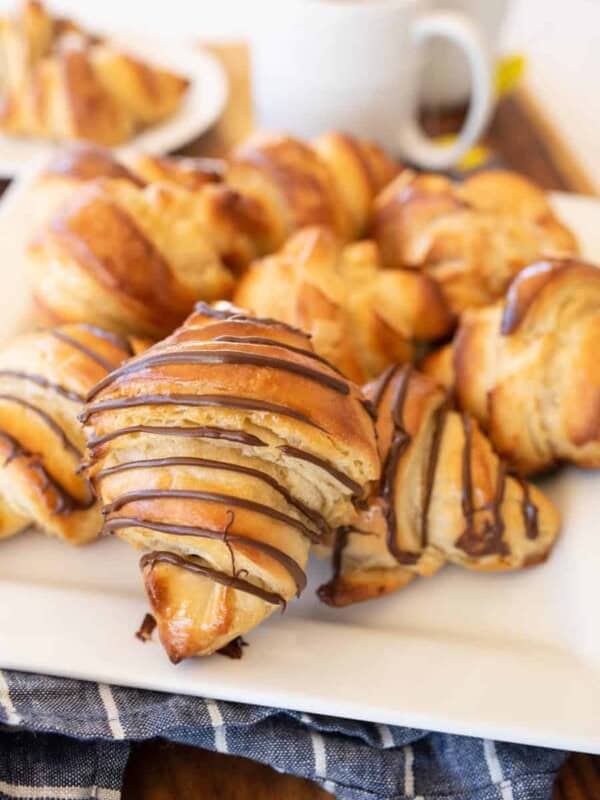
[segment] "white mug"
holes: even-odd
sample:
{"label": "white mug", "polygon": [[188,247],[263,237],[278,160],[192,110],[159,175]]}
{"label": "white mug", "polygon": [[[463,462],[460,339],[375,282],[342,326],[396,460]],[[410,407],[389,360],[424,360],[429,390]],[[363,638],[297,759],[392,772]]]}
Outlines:
{"label": "white mug", "polygon": [[[422,84],[421,99],[426,106],[433,107],[458,105],[468,100],[470,93],[470,80],[469,69],[462,53],[458,52],[452,44],[446,41],[434,40],[426,45],[424,69],[422,76]],[[498,57],[501,30],[509,4],[509,0],[433,0],[433,8],[458,11],[470,17],[485,38],[494,60]]]}
{"label": "white mug", "polygon": [[[490,54],[477,28],[466,16],[454,12],[430,10],[426,0],[255,0],[255,22],[251,37],[253,95],[257,123],[265,129],[282,130],[303,137],[312,137],[328,129],[334,128],[376,141],[385,148],[424,168],[443,169],[452,165],[477,141],[489,118],[493,97]],[[471,103],[463,128],[455,141],[446,146],[434,145],[421,131],[416,118],[423,47],[433,36],[448,39],[463,51],[471,72]]]}

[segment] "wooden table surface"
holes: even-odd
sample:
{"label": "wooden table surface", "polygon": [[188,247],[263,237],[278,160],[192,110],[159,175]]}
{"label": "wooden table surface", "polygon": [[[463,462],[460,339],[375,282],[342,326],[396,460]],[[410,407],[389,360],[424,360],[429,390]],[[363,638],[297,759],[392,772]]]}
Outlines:
{"label": "wooden table surface", "polygon": [[[123,800],[273,800],[326,800],[330,795],[308,781],[280,774],[266,766],[241,758],[163,742],[149,742],[135,747],[128,765],[123,790]],[[506,165],[531,177],[547,190],[566,190],[594,194],[595,190],[576,161],[547,123],[533,99],[521,90],[503,98],[499,104],[484,141]],[[209,48],[222,60],[230,81],[230,94],[227,107],[220,121],[213,129],[182,150],[188,155],[223,156],[252,130],[252,116],[247,50],[238,43]],[[600,758],[574,754],[567,761],[556,783],[553,800],[600,800]],[[424,121],[429,132],[441,134],[456,128],[461,114],[428,115]]]}

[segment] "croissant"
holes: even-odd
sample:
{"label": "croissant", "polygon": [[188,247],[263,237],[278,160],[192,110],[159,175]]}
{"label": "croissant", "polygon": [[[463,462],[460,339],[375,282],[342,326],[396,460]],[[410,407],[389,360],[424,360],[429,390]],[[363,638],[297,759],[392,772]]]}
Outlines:
{"label": "croissant", "polygon": [[328,226],[343,239],[348,240],[362,236],[370,222],[373,202],[376,195],[399,171],[399,167],[389,159],[375,145],[332,131],[323,135],[310,145],[285,135],[260,133],[251,137],[236,149],[230,158],[226,178],[227,183],[245,196],[253,198],[263,209],[267,220],[267,232],[261,244],[263,253],[271,253],[278,249],[293,232],[300,228],[312,225]]}
{"label": "croissant", "polygon": [[0,128],[13,135],[34,136],[60,140],[84,139],[108,145],[116,145],[127,141],[139,130],[172,114],[180,104],[189,82],[184,78],[159,68],[148,65],[118,50],[114,46],[83,30],[69,20],[53,19],[39,2],[23,2],[19,12],[13,19],[3,19],[0,28],[0,53],[4,66],[1,84]]}
{"label": "croissant", "polygon": [[314,348],[352,380],[361,383],[380,374],[390,363],[410,361],[415,355],[415,342],[438,339],[452,331],[453,320],[435,282],[427,276],[408,270],[381,270],[375,244],[367,241],[345,245],[329,229],[314,227],[301,230],[289,239],[280,252],[253,264],[238,283],[234,296],[235,303],[260,315],[271,316],[311,333]]}
{"label": "croissant", "polygon": [[531,261],[541,255],[569,255],[577,253],[577,243],[571,231],[556,218],[543,191],[521,176],[508,171],[490,170],[477,173],[459,185],[440,175],[429,174],[419,175],[406,171],[380,193],[375,202],[373,236],[379,246],[384,264],[389,267],[408,267],[425,271],[439,282],[452,310],[458,314],[470,307],[478,307],[492,302],[503,295],[512,278]]}
{"label": "croissant", "polygon": [[61,322],[86,320],[122,333],[135,333],[156,338],[173,330],[186,316],[197,298],[214,299],[226,296],[232,288],[233,278],[218,250],[218,208],[204,192],[192,193],[172,185],[158,184],[140,188],[127,180],[99,180],[88,183],[75,193],[36,237],[29,247],[28,259],[36,303],[43,318]]}
{"label": "croissant", "polygon": [[329,605],[340,606],[386,594],[408,584],[416,575],[431,576],[448,561],[473,570],[503,570],[523,568],[546,560],[559,528],[558,511],[536,487],[508,474],[505,463],[497,456],[475,420],[467,414],[454,411],[444,390],[428,377],[408,366],[391,366],[377,381],[365,387],[365,394],[376,408],[379,451],[383,464],[381,485],[364,510],[359,510],[353,522],[337,531],[333,552],[334,573],[330,582],[319,589],[319,597]]}
{"label": "croissant", "polygon": [[147,551],[140,561],[146,590],[162,643],[172,661],[213,652],[250,629],[301,592],[305,584],[304,568],[311,541],[323,538],[353,516],[353,503],[363,497],[378,474],[379,464],[372,420],[357,388],[345,380],[313,350],[307,335],[276,321],[252,317],[224,303],[217,309],[201,303],[183,326],[170,337],[105,378],[90,392],[83,418],[88,433],[89,475],[104,506],[106,530]]}
{"label": "croissant", "polygon": [[74,544],[83,543],[97,536],[102,526],[101,514],[89,484],[78,471],[86,441],[77,419],[87,393],[97,381],[144,346],[140,340],[129,340],[88,325],[70,325],[58,328],[19,336],[0,352],[0,538],[6,538],[32,526]]}
{"label": "croissant", "polygon": [[523,270],[511,284],[506,299],[486,308],[470,311],[463,316],[452,345],[429,358],[425,365],[426,370],[454,388],[459,405],[474,415],[486,430],[494,446],[513,467],[524,474],[540,472],[563,460],[588,468],[600,468],[600,369],[598,365],[598,350],[600,346],[600,268],[575,260],[552,260],[535,263]]}

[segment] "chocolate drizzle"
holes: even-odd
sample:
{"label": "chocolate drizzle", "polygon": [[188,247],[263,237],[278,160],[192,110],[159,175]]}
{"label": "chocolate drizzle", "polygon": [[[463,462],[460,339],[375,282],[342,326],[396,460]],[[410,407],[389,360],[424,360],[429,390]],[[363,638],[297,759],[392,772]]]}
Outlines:
{"label": "chocolate drizzle", "polygon": [[126,353],[127,357],[131,357],[135,355],[133,347],[128,337],[120,335],[112,331],[108,331],[104,329],[88,323],[78,323],[78,327],[83,329],[91,333],[98,338],[103,339],[109,342]]}
{"label": "chocolate drizzle", "polygon": [[310,508],[296,498],[281,484],[269,474],[253,468],[241,465],[204,458],[196,457],[167,457],[163,458],[128,462],[100,470],[95,476],[95,480],[101,480],[109,475],[133,469],[148,468],[158,468],[174,466],[183,466],[204,467],[212,469],[232,472],[251,476],[270,486],[282,496],[288,504],[299,510],[302,514],[316,524],[322,533],[328,532],[329,527],[324,517],[318,512]]}
{"label": "chocolate drizzle", "polygon": [[81,352],[101,366],[110,373],[117,366],[106,359],[101,355],[89,347],[80,342],[75,338],[67,334],[63,331],[59,329],[49,329],[49,333],[75,349]]}
{"label": "chocolate drizzle", "polygon": [[282,596],[264,589],[237,576],[230,575],[219,571],[192,560],[167,551],[153,551],[143,556],[140,560],[140,566],[143,570],[147,567],[153,568],[156,563],[166,563],[198,574],[220,584],[255,596],[273,605],[279,605],[285,608],[286,602]]}
{"label": "chocolate drizzle", "polygon": [[81,422],[86,423],[93,414],[103,411],[141,406],[166,405],[177,405],[193,407],[209,407],[230,408],[274,414],[292,418],[322,430],[321,426],[314,422],[305,414],[285,406],[264,401],[241,397],[225,395],[168,394],[166,395],[144,395],[120,398],[113,400],[100,401],[87,407],[78,417]]}
{"label": "chocolate drizzle", "polygon": [[522,512],[525,528],[526,535],[529,540],[535,540],[539,535],[539,530],[538,509],[531,499],[529,483],[520,476],[514,476],[522,491]]}
{"label": "chocolate drizzle", "polygon": [[362,487],[356,482],[344,473],[336,468],[328,461],[298,448],[287,445],[281,445],[278,449],[286,455],[314,464],[326,472],[343,485],[351,490],[354,499],[360,498],[362,494]]}
{"label": "chocolate drizzle", "polygon": [[57,422],[48,414],[37,406],[26,400],[10,394],[0,393],[0,401],[4,401],[17,404],[25,408],[33,413],[41,419],[46,425],[61,441],[64,448],[80,459],[82,455],[81,451],[70,441],[63,430]]}
{"label": "chocolate drizzle", "polygon": [[421,548],[423,549],[427,546],[429,538],[429,513],[442,440],[447,416],[449,411],[449,398],[447,398],[435,411],[433,417],[434,423],[428,461],[425,476],[425,481],[421,523]]}
{"label": "chocolate drizzle", "polygon": [[156,352],[134,361],[125,364],[105,377],[88,393],[87,400],[89,401],[117,379],[138,371],[160,366],[183,365],[203,365],[210,366],[227,364],[241,366],[247,365],[283,371],[303,377],[333,390],[342,395],[350,395],[350,388],[347,382],[328,374],[285,359],[254,353],[246,353],[235,350],[219,349],[206,349],[202,350],[189,350],[182,352]]}
{"label": "chocolate drizzle", "polygon": [[43,376],[37,374],[8,369],[0,369],[0,378],[5,377],[28,381],[34,383],[42,388],[54,391],[66,399],[76,402],[83,403],[85,398],[80,394],[73,392],[58,384],[47,379]]}
{"label": "chocolate drizzle", "polygon": [[[381,496],[385,503],[385,517],[387,524],[387,546],[390,553],[401,565],[413,565],[419,560],[419,554],[404,550],[398,544],[398,533],[395,494],[395,486],[400,460],[410,445],[411,437],[406,430],[404,422],[404,409],[408,393],[411,375],[413,370],[412,365],[408,364],[402,368],[392,395],[390,408],[393,427],[393,435],[385,462],[383,466]],[[400,369],[396,367],[383,374],[381,382],[376,389],[377,406],[379,406],[387,388]]]}
{"label": "chocolate drizzle", "polygon": [[343,373],[326,359],[312,350],[298,347],[266,337],[249,336],[221,335],[213,338],[211,341],[235,344],[244,344],[275,347],[318,361],[336,372],[343,377]]}
{"label": "chocolate drizzle", "polygon": [[150,520],[122,517],[107,520],[103,527],[103,532],[111,532],[127,528],[141,528],[151,530],[169,535],[188,536],[218,540],[231,544],[238,543],[262,552],[279,563],[288,571],[296,586],[297,597],[300,595],[306,584],[306,575],[299,565],[289,556],[277,548],[267,543],[243,535],[230,533],[226,530],[217,530],[203,527],[154,522]]}
{"label": "chocolate drizzle", "polygon": [[[461,503],[466,525],[464,531],[456,542],[456,547],[461,548],[468,556],[478,557],[494,554],[506,555],[508,551],[506,544],[502,539],[504,531],[504,523],[502,513],[502,505],[505,493],[506,469],[503,462],[499,460],[494,498],[490,503],[478,509],[475,507],[473,495],[472,462],[472,451],[473,447],[472,434],[472,418],[466,413],[462,413],[461,418],[464,434],[464,441],[462,457],[462,494]],[[491,519],[486,520],[480,533],[475,523],[476,513],[491,512]]]}
{"label": "chocolate drizzle", "polygon": [[52,510],[52,514],[68,514],[74,511],[82,511],[91,508],[95,502],[95,498],[91,488],[88,500],[82,501],[75,497],[55,480],[46,469],[39,456],[27,450],[13,437],[7,432],[0,430],[0,439],[8,443],[11,449],[3,464],[6,468],[15,458],[23,457],[29,459],[28,468],[37,472],[41,478],[41,488],[44,493],[49,488],[53,489],[57,496],[55,506]]}
{"label": "chocolate drizzle", "polygon": [[391,365],[383,372],[372,386],[372,396],[371,401],[375,409],[378,409],[386,389],[393,376],[394,376],[398,368],[398,365]]}
{"label": "chocolate drizzle", "polygon": [[278,562],[288,571],[296,585],[296,592],[299,597],[306,584],[306,576],[302,570],[295,561],[276,547],[266,543],[250,537],[209,528],[203,528],[192,525],[177,525],[132,517],[118,517],[106,521],[102,529],[103,533],[108,533],[126,528],[142,528],[174,536],[197,536],[202,539],[219,539],[223,542],[233,544],[238,543],[259,550]]}
{"label": "chocolate drizzle", "polygon": [[351,525],[336,528],[331,560],[332,564],[332,576],[330,580],[317,589],[317,595],[321,601],[330,606],[338,606],[337,602],[338,582],[342,572],[342,568],[343,554],[348,543],[351,534],[362,535],[371,535],[368,531],[358,529]]}
{"label": "chocolate drizzle", "polygon": [[253,435],[240,430],[233,430],[209,426],[192,426],[188,427],[178,426],[161,426],[133,425],[113,431],[103,435],[92,437],[88,440],[88,447],[92,449],[96,448],[107,442],[124,435],[139,433],[168,436],[225,440],[248,446],[257,447],[267,446],[265,442]]}
{"label": "chocolate drizzle", "polygon": [[220,655],[228,657],[235,660],[240,660],[243,656],[243,648],[248,646],[248,644],[241,636],[237,636],[223,647],[216,651]]}
{"label": "chocolate drizzle", "polygon": [[146,489],[123,494],[111,503],[104,506],[101,513],[108,515],[120,510],[123,506],[140,501],[149,500],[172,499],[176,498],[228,505],[260,514],[271,518],[298,530],[312,540],[318,540],[319,536],[299,520],[295,518],[261,503],[232,495],[216,492],[196,490],[182,490],[176,489],[160,490]]}
{"label": "chocolate drizzle", "polygon": [[262,317],[255,317],[245,314],[243,310],[232,306],[228,309],[217,309],[208,305],[204,300],[196,303],[194,308],[195,312],[210,317],[231,322],[248,323],[254,324],[265,327],[275,327],[303,337],[307,339],[311,338],[310,334],[298,328],[281,321],[272,318]]}

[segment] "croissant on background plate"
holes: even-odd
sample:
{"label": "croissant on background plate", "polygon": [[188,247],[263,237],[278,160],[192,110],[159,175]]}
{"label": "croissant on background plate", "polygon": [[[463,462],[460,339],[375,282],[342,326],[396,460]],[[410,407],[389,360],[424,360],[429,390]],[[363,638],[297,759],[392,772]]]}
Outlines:
{"label": "croissant on background plate", "polygon": [[505,299],[489,307],[469,311],[463,315],[452,344],[429,357],[424,366],[425,370],[454,390],[459,406],[475,416],[487,432],[495,448],[516,469],[525,474],[540,472],[564,460],[582,467],[600,468],[600,269],[580,261],[563,259],[543,261],[530,265],[515,278]]}
{"label": "croissant on background plate", "polygon": [[342,606],[383,595],[401,588],[417,576],[431,576],[448,561],[475,570],[505,570],[522,568],[545,561],[558,533],[559,514],[552,504],[536,487],[508,473],[505,463],[497,456],[473,417],[453,410],[446,392],[431,379],[407,365],[390,367],[378,380],[364,388],[377,413],[377,437],[382,465],[381,485],[371,498],[366,509],[357,511],[354,521],[338,530],[332,551],[334,573],[330,582],[319,589],[319,597],[329,605]]}
{"label": "croissant on background plate", "polygon": [[[27,255],[37,302],[44,318],[56,321],[88,321],[120,331],[160,337],[170,333],[192,309],[195,300],[212,300],[230,297],[234,280],[253,259],[271,251],[302,222],[345,220],[345,238],[358,233],[368,222],[371,203],[377,191],[398,171],[394,164],[372,145],[333,132],[320,138],[314,149],[288,137],[274,136],[253,139],[234,154],[228,167],[216,161],[158,158],[139,155],[120,160],[99,149],[80,146],[61,153],[41,174],[31,193],[32,218],[41,224]],[[341,192],[338,185],[342,164],[352,179]]]}
{"label": "croissant on background plate", "polygon": [[0,75],[0,129],[12,135],[42,137],[60,141],[83,139],[107,145],[117,145],[127,141],[141,129],[169,117],[177,110],[189,85],[189,80],[165,69],[150,65],[124,52],[109,42],[88,33],[70,20],[51,17],[42,4],[33,0],[25,0],[15,16],[0,20],[0,53],[3,66]]}
{"label": "croissant on background plate", "polygon": [[104,505],[105,528],[147,552],[140,561],[147,594],[163,645],[174,663],[191,655],[212,653],[251,628],[302,591],[305,584],[304,568],[311,542],[330,537],[333,529],[352,520],[355,502],[364,497],[380,471],[373,423],[359,391],[315,353],[306,334],[276,321],[251,317],[226,304],[218,309],[200,304],[184,325],[171,336],[102,380],[91,392],[82,420],[86,423],[89,463],[87,473]]}
{"label": "croissant on background plate", "polygon": [[366,241],[345,245],[328,228],[311,227],[300,231],[289,239],[279,253],[254,263],[240,280],[234,294],[234,303],[259,315],[273,317],[311,333],[313,347],[352,380],[362,383],[378,375],[391,363],[408,361],[414,358],[417,343],[439,339],[451,332],[454,322],[435,282],[427,276],[414,271],[381,269],[376,246]]}
{"label": "croissant on background plate", "polygon": [[16,338],[0,352],[0,538],[6,538],[32,526],[74,544],[83,543],[98,536],[102,526],[101,514],[89,484],[78,471],[86,440],[77,418],[89,389],[123,361],[147,346],[140,340],[127,339],[88,325],[68,325],[62,327],[23,335]]}
{"label": "croissant on background plate", "polygon": [[545,193],[534,184],[516,173],[498,170],[482,170],[461,183],[454,183],[442,175],[414,173],[406,169],[399,177],[386,187],[376,199],[372,232],[386,267],[419,269],[430,275],[439,283],[452,311],[459,314],[468,308],[486,305],[503,296],[512,278],[531,261],[542,256],[574,255],[579,251],[575,237],[555,216]]}

